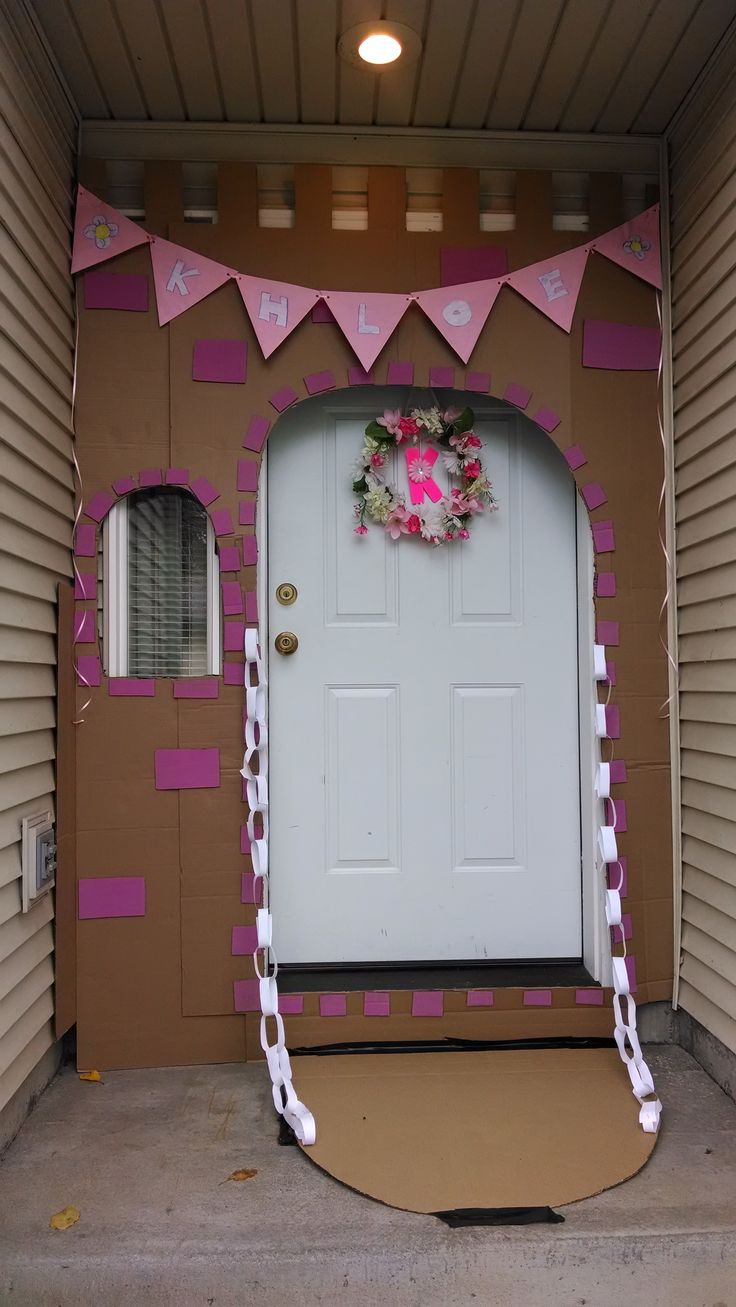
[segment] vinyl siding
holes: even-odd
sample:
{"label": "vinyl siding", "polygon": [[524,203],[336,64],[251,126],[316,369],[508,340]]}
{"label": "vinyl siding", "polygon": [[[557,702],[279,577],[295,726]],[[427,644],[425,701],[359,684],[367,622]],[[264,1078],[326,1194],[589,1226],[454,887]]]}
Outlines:
{"label": "vinyl siding", "polygon": [[0,0],[0,505],[0,1111],[53,1043],[53,895],[47,895],[27,914],[22,914],[20,833],[22,816],[54,806],[57,584],[71,575],[70,553],[73,500],[71,453],[71,403],[73,352],[73,296],[69,263],[76,115],[20,0]]}
{"label": "vinyl siding", "polygon": [[736,46],[730,44],[673,126],[670,139],[673,365],[681,742],[683,852],[681,965],[679,997],[681,1006],[732,1050],[736,1051],[736,78]]}

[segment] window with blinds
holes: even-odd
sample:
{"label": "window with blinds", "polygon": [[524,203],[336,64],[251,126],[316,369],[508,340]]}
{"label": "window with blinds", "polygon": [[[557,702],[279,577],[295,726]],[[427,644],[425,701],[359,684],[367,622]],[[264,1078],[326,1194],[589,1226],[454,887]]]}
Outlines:
{"label": "window with blinds", "polygon": [[219,579],[214,533],[205,508],[188,492],[176,487],[156,487],[136,492],[114,507],[106,522],[103,573],[104,610],[103,641],[106,670],[110,676],[153,677],[194,677],[219,672]]}

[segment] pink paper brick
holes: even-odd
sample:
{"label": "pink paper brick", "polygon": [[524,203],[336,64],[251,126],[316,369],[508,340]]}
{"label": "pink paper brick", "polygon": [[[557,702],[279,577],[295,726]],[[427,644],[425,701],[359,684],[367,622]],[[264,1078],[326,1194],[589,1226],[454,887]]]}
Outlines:
{"label": "pink paper brick", "polygon": [[606,663],[606,675],[611,686],[615,686],[617,682],[617,673],[616,662],[607,660]]}
{"label": "pink paper brick", "polygon": [[596,623],[596,643],[611,647],[617,647],[620,642],[620,624],[615,621],[601,620]]}
{"label": "pink paper brick", "polygon": [[116,496],[106,491],[98,491],[91,499],[84,508],[84,513],[95,521],[100,522],[108,513],[116,501]]}
{"label": "pink paper brick", "polygon": [[219,695],[219,681],[215,676],[203,678],[188,678],[175,680],[173,684],[173,695],[175,699],[217,699]]}
{"label": "pink paper brick", "polygon": [[430,367],[429,374],[429,383],[430,387],[445,388],[450,388],[454,387],[455,381],[455,371],[453,367],[440,366]]}
{"label": "pink paper brick", "polygon": [[192,379],[196,382],[243,384],[246,380],[247,346],[245,340],[229,339],[201,339],[194,342],[192,361]]}
{"label": "pink paper brick", "polygon": [[557,412],[548,407],[541,407],[533,416],[533,421],[544,430],[550,433],[556,429],[560,424],[562,419]]}
{"label": "pink paper brick", "polygon": [[618,705],[610,704],[606,706],[606,724],[607,734],[610,739],[619,739],[621,734],[620,725],[620,710]]}
{"label": "pink paper brick", "polygon": [[74,643],[94,643],[96,638],[95,621],[95,614],[90,610],[85,611],[76,611],[74,617]]}
{"label": "pink paper brick", "polygon": [[387,370],[387,385],[413,385],[414,377],[414,364],[407,361],[395,361],[389,362]]}
{"label": "pink paper brick", "polygon": [[259,984],[258,978],[233,981],[233,989],[234,1009],[236,1013],[253,1012],[261,1011]]}
{"label": "pink paper brick", "polygon": [[526,387],[518,383],[510,383],[506,388],[503,397],[504,400],[518,408],[524,410],[528,405],[532,396],[532,391]]}
{"label": "pink paper brick", "polygon": [[75,660],[77,684],[85,688],[90,687],[99,687],[101,683],[101,662],[99,657],[95,655],[78,655]]}
{"label": "pink paper brick", "polygon": [[174,485],[179,486],[184,485],[188,485],[189,481],[189,470],[186,468],[168,468],[165,474],[165,483],[168,485]]}
{"label": "pink paper brick", "polygon": [[625,960],[626,969],[629,979],[629,987],[632,994],[636,994],[637,988],[636,961],[635,956],[628,954]]}
{"label": "pink paper brick", "polygon": [[336,388],[336,383],[334,375],[331,370],[324,370],[322,371],[309,374],[304,377],[304,381],[308,394],[312,395]]}
{"label": "pink paper brick", "polygon": [[146,274],[120,274],[103,271],[88,271],[84,277],[84,307],[88,310],[114,310],[136,312],[147,312],[149,284]]}
{"label": "pink paper brick", "polygon": [[618,888],[620,883],[620,894],[622,899],[628,898],[628,864],[626,855],[620,855],[618,861],[620,865],[614,864],[607,864],[607,882],[609,888]]}
{"label": "pink paper brick", "polygon": [[237,490],[240,492],[253,492],[257,490],[259,474],[259,465],[257,461],[252,459],[239,459],[237,467]]}
{"label": "pink paper brick", "polygon": [[523,994],[523,1005],[531,1007],[545,1007],[552,1006],[552,993],[551,989],[533,989],[531,990],[525,990]]}
{"label": "pink paper brick", "polygon": [[359,365],[348,367],[348,384],[350,387],[374,384],[374,375],[372,370],[367,372]]}
{"label": "pink paper brick", "polygon": [[220,568],[220,572],[232,572],[239,571],[241,566],[240,554],[236,545],[222,545],[219,550]]}
{"label": "pink paper brick", "polygon": [[609,765],[610,771],[610,780],[612,784],[626,783],[628,779],[626,762],[623,760],[612,760]]}
{"label": "pink paper brick", "polygon": [[198,478],[191,483],[191,489],[193,493],[199,500],[206,507],[220,496],[220,491],[213,486],[210,481],[205,478]]}
{"label": "pink paper brick", "polygon": [[223,625],[223,650],[229,652],[239,652],[244,650],[244,622],[225,622]]}
{"label": "pink paper brick", "polygon": [[606,802],[606,811],[607,821],[609,825],[614,825],[617,833],[624,833],[628,830],[626,801],[622,799],[608,799]]}
{"label": "pink paper brick", "polygon": [[277,412],[282,412],[298,400],[298,396],[295,390],[289,386],[283,387],[272,396],[269,401]]}
{"label": "pink paper brick", "polygon": [[616,925],[611,928],[611,933],[612,943],[616,945],[620,944],[625,940],[631,939],[633,934],[632,917],[630,913],[622,913],[622,918],[621,925]]}
{"label": "pink paper brick", "polygon": [[386,1017],[390,1015],[390,994],[386,992],[373,991],[375,992],[364,992],[363,1013],[367,1017],[373,1016],[382,1017]]}
{"label": "pink paper brick", "polygon": [[613,522],[609,520],[593,523],[591,528],[592,530],[595,553],[602,553],[613,552],[615,549],[615,535]]}
{"label": "pink paper brick", "polygon": [[466,373],[465,382],[465,389],[469,391],[486,394],[490,391],[491,379],[491,374],[487,372],[475,371],[470,371]]}
{"label": "pink paper brick", "polygon": [[599,572],[596,576],[595,590],[598,597],[603,598],[615,597],[617,592],[616,575],[614,572]]}
{"label": "pink paper brick", "polygon": [[245,592],[245,619],[248,624],[254,624],[258,622],[258,609],[257,596],[256,592]]}
{"label": "pink paper brick", "polygon": [[112,484],[113,489],[118,496],[123,496],[132,492],[136,489],[138,485],[137,481],[134,477],[129,475],[115,480]]}
{"label": "pink paper brick", "polygon": [[263,416],[254,415],[250,420],[249,424],[242,442],[243,447],[258,453],[263,449],[271,424],[269,419]]}
{"label": "pink paper brick", "polygon": [[494,995],[493,991],[487,990],[471,990],[467,992],[466,1007],[478,1007],[485,1008],[492,1007],[494,1003]]}
{"label": "pink paper brick", "polygon": [[587,458],[582,449],[578,444],[567,448],[564,452],[564,457],[570,469],[574,471],[587,464]]}
{"label": "pink paper brick", "polygon": [[256,500],[244,500],[239,502],[239,525],[254,525],[256,518]]}
{"label": "pink paper brick", "polygon": [[155,785],[157,790],[170,790],[216,788],[220,786],[220,752],[218,748],[207,749],[160,749],[155,751],[154,759],[155,771]]}
{"label": "pink paper brick", "polygon": [[140,487],[154,487],[163,484],[163,477],[162,470],[158,468],[148,468],[141,470],[139,477],[139,483]]}
{"label": "pink paper brick", "polygon": [[604,994],[602,988],[589,988],[585,989],[576,989],[575,1001],[577,1005],[602,1006],[604,1001]]}
{"label": "pink paper brick", "polygon": [[461,285],[472,281],[494,279],[505,275],[508,271],[508,258],[506,249],[502,246],[485,245],[468,247],[442,247],[440,251],[441,286]]}
{"label": "pink paper brick", "polygon": [[241,892],[240,899],[241,903],[251,905],[262,906],[262,900],[263,886],[262,881],[259,881],[257,887],[254,873],[250,872],[243,872],[241,875]]}
{"label": "pink paper brick", "polygon": [[236,662],[228,661],[223,664],[223,681],[225,685],[244,687],[245,666],[244,662]]}
{"label": "pink paper brick", "polygon": [[248,829],[246,825],[242,825],[240,829],[240,853],[246,855],[250,854],[251,848],[251,841],[248,833]]}
{"label": "pink paper brick", "polygon": [[320,1016],[325,1017],[342,1017],[346,1015],[347,1005],[346,995],[343,993],[320,994],[319,1003]]}
{"label": "pink paper brick", "polygon": [[601,506],[607,502],[607,497],[600,483],[592,482],[581,487],[581,494],[588,510],[592,511]]}
{"label": "pink paper brick", "polygon": [[240,585],[236,582],[223,582],[221,586],[222,596],[223,611],[225,615],[237,615],[243,613],[243,598]]}
{"label": "pink paper brick", "polygon": [[97,537],[96,528],[90,524],[81,524],[77,526],[74,535],[74,553],[79,557],[92,557],[96,555],[97,551]]}
{"label": "pink paper brick", "polygon": [[242,537],[242,544],[243,566],[251,566],[257,564],[258,554],[258,547],[255,535],[247,535]]}
{"label": "pink paper brick", "polygon": [[234,527],[231,515],[229,509],[217,509],[211,511],[211,519],[216,536],[225,535],[230,535],[234,532]]}
{"label": "pink paper brick", "polygon": [[278,1009],[280,1014],[285,1015],[299,1015],[303,1014],[304,1004],[304,996],[301,994],[280,994],[278,1001]]}
{"label": "pink paper brick", "polygon": [[74,598],[81,600],[94,600],[97,596],[97,573],[89,572],[75,575],[74,590]]}
{"label": "pink paper brick", "polygon": [[231,956],[240,956],[252,954],[258,946],[257,929],[256,925],[234,925],[231,932]]}
{"label": "pink paper brick", "polygon": [[411,1017],[441,1017],[444,1013],[444,991],[414,991],[412,997]]}
{"label": "pink paper brick", "polygon": [[148,678],[135,678],[113,677],[108,680],[108,696],[113,697],[155,697],[155,680]]}
{"label": "pink paper brick", "polygon": [[146,897],[145,877],[105,877],[83,878],[78,881],[78,920],[129,917],[141,917],[145,915]]}
{"label": "pink paper brick", "polygon": [[584,367],[620,371],[658,370],[661,354],[661,334],[658,328],[601,320],[585,320],[583,328],[583,344],[582,361]]}

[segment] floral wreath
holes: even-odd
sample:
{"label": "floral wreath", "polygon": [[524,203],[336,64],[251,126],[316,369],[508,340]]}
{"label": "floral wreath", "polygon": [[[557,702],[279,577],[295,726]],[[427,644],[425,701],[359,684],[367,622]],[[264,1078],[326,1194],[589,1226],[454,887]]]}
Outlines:
{"label": "floral wreath", "polygon": [[[358,496],[354,511],[358,521],[354,532],[361,536],[367,534],[366,518],[378,524],[396,541],[403,534],[416,535],[433,545],[469,538],[471,518],[496,510],[498,505],[480,458],[482,443],[473,430],[474,414],[470,408],[441,410],[436,406],[428,409],[414,408],[404,417],[399,410],[385,410],[383,416],[369,422],[365,429],[364,446],[353,478],[353,491]],[[404,442],[409,482],[410,507],[395,486],[386,484],[384,480],[390,451]],[[433,468],[440,455],[446,471],[460,482],[443,495],[433,476]],[[431,502],[425,507],[425,497]]]}

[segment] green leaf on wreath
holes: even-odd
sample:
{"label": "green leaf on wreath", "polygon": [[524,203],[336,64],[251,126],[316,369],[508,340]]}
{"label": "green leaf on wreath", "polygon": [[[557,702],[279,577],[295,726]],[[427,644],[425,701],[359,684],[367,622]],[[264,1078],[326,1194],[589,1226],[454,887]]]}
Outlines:
{"label": "green leaf on wreath", "polygon": [[365,434],[372,437],[390,441],[393,437],[388,433],[386,428],[375,420],[371,420],[365,428]]}
{"label": "green leaf on wreath", "polygon": [[457,419],[453,422],[453,426],[456,433],[459,434],[472,430],[474,419],[474,412],[467,406],[461,413]]}
{"label": "green leaf on wreath", "polygon": [[367,483],[364,477],[363,478],[357,479],[353,482],[353,492],[360,494],[365,492],[369,489]]}

